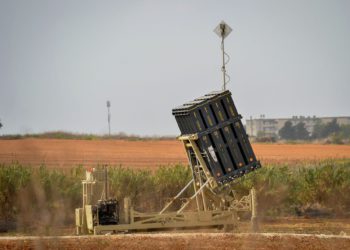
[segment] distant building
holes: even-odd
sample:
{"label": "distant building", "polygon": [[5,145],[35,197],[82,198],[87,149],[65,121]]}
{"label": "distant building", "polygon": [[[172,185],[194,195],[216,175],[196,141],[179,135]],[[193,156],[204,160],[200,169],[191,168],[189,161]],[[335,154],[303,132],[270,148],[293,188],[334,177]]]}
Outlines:
{"label": "distant building", "polygon": [[314,117],[294,116],[291,118],[275,118],[277,119],[269,118],[265,118],[265,115],[261,115],[259,119],[246,119],[246,131],[248,135],[256,137],[261,136],[278,137],[278,133],[280,129],[284,126],[287,121],[291,122],[293,126],[301,122],[305,123],[305,126],[308,132],[311,134],[313,133],[314,126],[318,121],[324,124],[331,122],[334,119],[336,119],[339,125],[350,125],[350,117],[320,117],[312,116]]}

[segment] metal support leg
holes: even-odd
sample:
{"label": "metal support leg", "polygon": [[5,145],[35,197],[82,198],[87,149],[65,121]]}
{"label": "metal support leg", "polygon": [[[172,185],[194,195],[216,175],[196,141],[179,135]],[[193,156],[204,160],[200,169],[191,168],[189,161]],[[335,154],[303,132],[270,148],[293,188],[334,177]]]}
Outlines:
{"label": "metal support leg", "polygon": [[196,197],[209,182],[209,180],[207,180],[197,191],[196,193],[195,191],[195,194],[189,198],[185,204],[177,211],[177,214],[181,213],[187,206],[191,201],[192,200]]}
{"label": "metal support leg", "polygon": [[[196,193],[198,189],[197,184],[196,182],[197,178],[195,171],[195,168],[191,166],[192,170],[192,177],[194,181],[193,184],[195,194]],[[197,211],[200,211],[201,209],[201,208],[198,196],[196,196],[196,199]]]}
{"label": "metal support leg", "polygon": [[194,179],[193,179],[177,194],[160,212],[158,213],[161,214],[162,214],[179,196],[194,182]]}
{"label": "metal support leg", "polygon": [[257,207],[256,191],[253,187],[251,190],[251,221],[252,231],[254,232],[258,232],[259,230],[258,220]]}
{"label": "metal support leg", "polygon": [[[191,155],[191,153],[190,148],[192,147],[192,143],[187,139],[188,140],[183,140],[184,145],[187,156],[189,160],[189,164],[191,168],[192,177],[193,181],[193,184],[194,192],[197,192],[197,185],[196,181],[197,179],[195,174],[195,170],[194,161]],[[196,200],[197,210],[200,211],[201,209],[198,196],[197,198],[196,196]]]}
{"label": "metal support leg", "polygon": [[[201,191],[202,202],[203,206],[203,210],[206,211],[207,211],[206,197],[205,196],[203,188]],[[200,184],[201,187],[203,184],[203,182],[201,174],[199,168],[198,171],[198,176]]]}
{"label": "metal support leg", "polygon": [[131,201],[129,197],[125,197],[127,198],[124,198],[124,222],[127,224],[131,223],[130,222],[130,215]]}

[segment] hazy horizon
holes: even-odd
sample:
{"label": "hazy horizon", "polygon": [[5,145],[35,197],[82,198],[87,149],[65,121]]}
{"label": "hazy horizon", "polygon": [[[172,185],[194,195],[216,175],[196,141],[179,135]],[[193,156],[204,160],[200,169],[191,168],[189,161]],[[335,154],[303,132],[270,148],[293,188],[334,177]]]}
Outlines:
{"label": "hazy horizon", "polygon": [[243,119],[258,118],[262,113],[268,118],[300,116],[350,116],[350,26],[350,1],[279,1],[275,0],[259,1],[172,1],[88,1],[0,0],[0,120],[4,127],[0,129],[0,134],[35,133],[51,131],[103,134],[108,133],[106,100],[111,100],[111,127],[113,135],[120,132],[139,135],[175,135],[179,133],[176,122],[171,113],[172,108],[214,90],[220,89],[222,84],[221,71],[220,39],[212,31],[222,19],[234,29],[226,39],[225,48],[231,59],[227,66],[227,71],[231,78],[228,88]]}

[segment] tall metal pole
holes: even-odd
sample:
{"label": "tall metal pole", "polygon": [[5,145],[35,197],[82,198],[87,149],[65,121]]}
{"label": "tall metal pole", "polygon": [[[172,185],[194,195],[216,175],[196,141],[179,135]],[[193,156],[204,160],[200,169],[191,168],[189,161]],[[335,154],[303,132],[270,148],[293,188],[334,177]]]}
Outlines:
{"label": "tall metal pole", "polygon": [[110,109],[108,106],[108,119],[109,133],[109,137],[111,135],[111,131],[110,122],[110,116],[111,118],[110,113]]}
{"label": "tall metal pole", "polygon": [[110,101],[107,101],[108,116],[108,125],[109,137],[111,135],[111,131],[110,122],[111,118],[110,111],[110,105],[111,107]]}
{"label": "tall metal pole", "polygon": [[[222,65],[223,81],[223,90],[226,90],[226,75],[225,60],[224,43],[224,36],[222,35],[221,47],[222,51]],[[225,31],[225,26],[223,26],[222,31],[223,35]]]}

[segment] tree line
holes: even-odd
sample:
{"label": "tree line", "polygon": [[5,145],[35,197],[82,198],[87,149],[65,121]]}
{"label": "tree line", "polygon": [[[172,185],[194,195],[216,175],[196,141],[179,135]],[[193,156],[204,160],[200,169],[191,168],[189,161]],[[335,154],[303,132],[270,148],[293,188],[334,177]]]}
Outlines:
{"label": "tree line", "polygon": [[313,128],[313,132],[310,134],[306,127],[305,122],[300,122],[294,126],[291,121],[287,121],[284,125],[279,131],[279,135],[281,139],[290,140],[306,140],[321,139],[330,138],[336,142],[340,142],[343,140],[350,139],[350,125],[339,125],[336,119],[331,120],[333,121],[326,123],[322,123],[319,119],[316,123]]}

